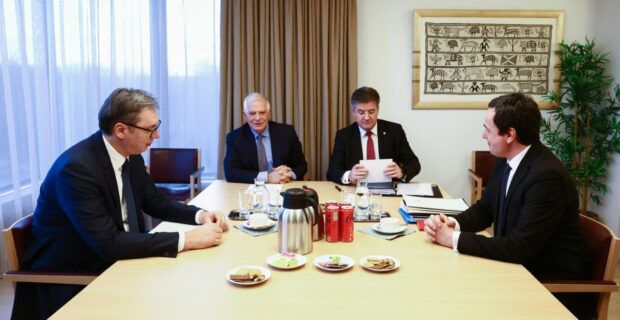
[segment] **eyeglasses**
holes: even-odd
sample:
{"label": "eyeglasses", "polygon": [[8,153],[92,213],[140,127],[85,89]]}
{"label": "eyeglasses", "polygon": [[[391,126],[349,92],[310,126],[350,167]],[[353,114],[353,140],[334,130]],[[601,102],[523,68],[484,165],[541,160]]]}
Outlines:
{"label": "eyeglasses", "polygon": [[149,137],[153,137],[151,136],[157,131],[161,124],[161,120],[160,119],[157,125],[154,129],[149,129],[131,124],[126,123],[122,123],[124,124],[130,127],[131,127],[143,130],[144,131],[149,132]]}

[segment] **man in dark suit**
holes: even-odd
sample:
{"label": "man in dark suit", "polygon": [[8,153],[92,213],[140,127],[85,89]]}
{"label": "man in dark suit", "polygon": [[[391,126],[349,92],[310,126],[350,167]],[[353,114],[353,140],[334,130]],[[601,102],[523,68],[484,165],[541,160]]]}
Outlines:
{"label": "man in dark suit", "polygon": [[[482,137],[487,140],[491,154],[499,157],[490,180],[480,200],[456,218],[447,218],[443,215],[432,216],[426,220],[425,232],[432,241],[461,253],[508,262],[523,264],[538,280],[583,279],[588,277],[590,270],[590,258],[580,228],[578,213],[579,202],[576,188],[571,177],[565,167],[539,140],[541,115],[535,100],[522,94],[509,94],[494,99],[490,102],[485,117]],[[494,237],[490,238],[475,233],[494,224]]]}
{"label": "man in dark suit", "polygon": [[[228,229],[225,218],[217,212],[210,212],[167,199],[158,192],[145,168],[144,161],[140,154],[146,150],[159,135],[158,127],[161,122],[157,113],[158,104],[152,96],[142,90],[116,89],[104,102],[99,112],[99,131],[65,151],[53,164],[42,185],[35,213],[30,243],[25,252],[21,268],[25,270],[64,272],[100,273],[117,260],[156,256],[175,257],[179,251],[211,247],[220,244],[222,232]],[[84,286],[31,283],[17,283],[12,318],[17,319],[32,319],[47,318],[81,290]],[[156,218],[200,226],[188,232],[146,234],[144,228],[144,221],[142,211]]]}
{"label": "man in dark suit", "polygon": [[307,171],[307,163],[303,153],[301,144],[293,126],[270,121],[271,116],[270,103],[264,96],[258,93],[251,93],[244,99],[244,117],[247,123],[227,134],[226,139],[226,152],[224,160],[224,169],[226,180],[230,182],[253,183],[256,178],[271,183],[286,183],[292,180],[302,180]]}
{"label": "man in dark suit", "polygon": [[402,126],[396,123],[378,119],[380,97],[375,89],[368,87],[361,87],[354,92],[351,97],[351,110],[355,117],[356,122],[345,128],[339,130],[336,134],[335,142],[327,173],[328,180],[343,184],[353,183],[368,176],[369,172],[359,161],[363,159],[390,159],[394,160],[383,170],[384,175],[393,179],[405,182],[409,181],[420,172],[421,168],[418,158],[413,152],[409,144]]}

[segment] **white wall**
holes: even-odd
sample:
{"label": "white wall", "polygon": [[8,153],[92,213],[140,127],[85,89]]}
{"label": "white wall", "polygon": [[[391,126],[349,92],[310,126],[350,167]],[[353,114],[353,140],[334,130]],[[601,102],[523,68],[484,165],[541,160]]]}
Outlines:
{"label": "white wall", "polygon": [[[595,38],[597,45],[601,52],[610,52],[610,61],[607,72],[615,78],[615,83],[620,83],[620,45],[618,31],[620,25],[618,13],[620,13],[620,1],[614,0],[596,0],[591,2],[594,9],[592,13],[591,26],[591,31],[588,38]],[[620,235],[620,155],[615,155],[614,160],[615,160],[610,169],[610,174],[606,182],[612,191],[606,197],[604,202],[599,208],[593,208],[594,211],[598,212],[602,215],[603,219],[611,228],[615,230],[616,236]]]}
{"label": "white wall", "polygon": [[[358,0],[358,30],[359,86],[370,86],[376,88],[381,96],[380,118],[403,124],[412,148],[421,161],[422,171],[415,181],[431,181],[439,183],[454,197],[462,197],[469,201],[470,185],[466,171],[470,166],[472,149],[488,149],[486,143],[481,137],[484,110],[411,110],[411,97],[413,34],[413,9],[482,9],[561,10],[565,11],[564,41],[570,42],[595,36],[612,47],[606,49],[620,52],[620,46],[613,37],[618,27],[610,28],[609,22],[617,24],[619,5],[616,0],[585,1],[581,0],[550,0],[492,1],[474,0],[466,2],[451,0],[422,1],[416,0]],[[618,233],[620,229],[619,214],[620,198],[615,203],[609,200],[601,212],[605,221]],[[615,163],[609,185],[620,195],[620,163]],[[620,80],[620,73],[616,64],[615,74]],[[608,10],[612,5],[616,10]]]}

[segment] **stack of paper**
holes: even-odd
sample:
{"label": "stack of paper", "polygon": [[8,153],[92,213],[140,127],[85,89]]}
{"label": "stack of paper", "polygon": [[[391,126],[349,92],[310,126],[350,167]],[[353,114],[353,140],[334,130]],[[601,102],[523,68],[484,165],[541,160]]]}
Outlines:
{"label": "stack of paper", "polygon": [[436,214],[456,215],[466,210],[469,207],[463,199],[453,199],[433,198],[410,196],[405,195],[403,198],[403,202],[400,209],[414,216],[426,216]]}

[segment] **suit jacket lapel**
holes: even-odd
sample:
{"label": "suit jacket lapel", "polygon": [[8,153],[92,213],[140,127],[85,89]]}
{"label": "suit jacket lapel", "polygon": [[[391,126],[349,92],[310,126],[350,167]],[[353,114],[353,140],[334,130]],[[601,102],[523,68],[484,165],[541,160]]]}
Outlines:
{"label": "suit jacket lapel", "polygon": [[514,174],[509,186],[508,192],[506,198],[506,203],[508,203],[515,190],[519,187],[520,184],[530,171],[531,166],[534,161],[538,156],[541,151],[541,144],[533,144],[528,151],[519,165],[516,172]]}
{"label": "suit jacket lapel", "polygon": [[248,123],[245,124],[245,129],[242,133],[246,136],[243,140],[243,144],[244,146],[242,151],[248,158],[249,162],[248,162],[253,170],[258,170],[258,157],[256,144],[254,136]]}
{"label": "suit jacket lapel", "polygon": [[377,159],[381,159],[384,158],[383,155],[391,154],[390,149],[389,151],[390,144],[389,142],[391,137],[387,129],[387,126],[380,120],[378,120],[377,125],[377,131],[379,147],[379,154],[377,158]]}
{"label": "suit jacket lapel", "polygon": [[113,205],[114,207],[113,218],[119,228],[123,228],[122,216],[120,204],[120,198],[115,173],[112,166],[111,161],[104,143],[102,133],[99,131],[91,136],[91,142],[93,143],[97,159],[99,160],[99,164],[103,173],[105,184],[112,198]]}
{"label": "suit jacket lapel", "polygon": [[[363,152],[361,142],[360,129],[357,123],[354,123],[351,127],[352,131],[351,154],[352,155],[351,159],[364,159],[363,154]],[[360,162],[357,160],[352,164],[356,164]],[[349,168],[351,167],[350,165]],[[348,170],[350,169],[345,169]]]}
{"label": "suit jacket lapel", "polygon": [[279,140],[284,137],[278,134],[278,129],[277,125],[270,121],[269,124],[269,136],[271,148],[273,167],[276,167],[282,164],[284,164],[280,157],[283,155],[283,151],[279,148],[283,147],[283,143]]}

